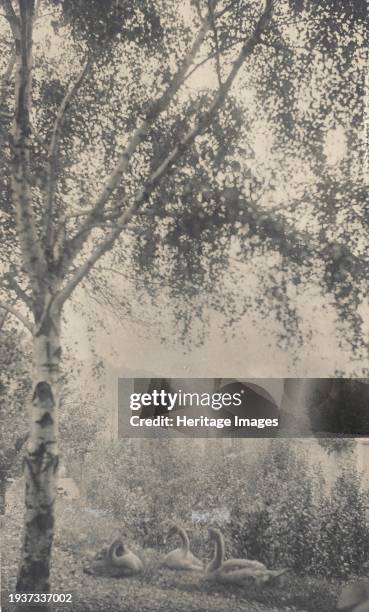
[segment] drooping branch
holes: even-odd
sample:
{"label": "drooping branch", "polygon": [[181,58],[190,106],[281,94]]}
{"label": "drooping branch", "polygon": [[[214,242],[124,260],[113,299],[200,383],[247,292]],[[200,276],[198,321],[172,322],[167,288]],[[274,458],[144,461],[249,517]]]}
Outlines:
{"label": "drooping branch", "polygon": [[32,333],[33,330],[31,322],[21,313],[13,305],[0,301],[0,309],[4,310],[9,313],[16,317],[28,330]]}
{"label": "drooping branch", "polygon": [[85,63],[75,82],[70,85],[59,107],[53,127],[46,165],[46,207],[44,219],[44,231],[46,246],[52,245],[54,237],[53,224],[53,216],[55,189],[57,170],[56,166],[58,157],[60,138],[67,111],[73,99],[77,93],[86,75],[92,62],[88,59]]}
{"label": "drooping branch", "polygon": [[261,241],[268,241],[279,253],[290,261],[299,265],[309,265],[319,259],[326,268],[330,266],[334,269],[363,271],[363,264],[368,265],[368,261],[364,262],[362,258],[353,254],[346,245],[337,241],[326,242],[323,249],[312,234],[304,230],[296,231],[281,213],[264,209],[248,201],[246,221],[252,234],[257,235]]}
{"label": "drooping branch", "polygon": [[[207,112],[200,116],[195,124],[174,148],[164,159],[143,185],[131,204],[123,212],[117,211],[117,219],[113,228],[93,251],[88,258],[74,273],[55,299],[59,308],[63,304],[84,277],[88,274],[95,264],[114,244],[120,234],[138,210],[149,198],[169,169],[181,158],[183,154],[192,144],[198,135],[204,132],[211,124],[216,114],[223,103],[246,59],[250,57],[260,40],[260,36],[268,23],[272,13],[273,1],[268,1],[265,10],[259,19],[252,34],[244,44],[232,66],[229,75],[217,92]],[[72,241],[72,250],[74,245]]]}
{"label": "drooping branch", "polygon": [[177,93],[185,81],[186,75],[203,43],[209,29],[209,18],[205,17],[195,39],[189,51],[180,65],[169,86],[166,90],[151,106],[144,119],[137,128],[133,134],[127,146],[121,154],[118,162],[99,195],[94,205],[83,222],[78,229],[73,239],[68,243],[67,247],[69,255],[72,259],[81,250],[90,233],[91,229],[99,219],[106,205],[113,193],[119,185],[124,175],[128,170],[130,161],[135,152],[140,144],[146,136],[150,128],[162,113],[166,111]]}

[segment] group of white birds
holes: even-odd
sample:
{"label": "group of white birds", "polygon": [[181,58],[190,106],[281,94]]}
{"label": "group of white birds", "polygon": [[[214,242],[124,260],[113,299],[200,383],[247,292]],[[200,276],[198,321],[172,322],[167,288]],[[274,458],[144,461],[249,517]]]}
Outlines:
{"label": "group of white birds", "polygon": [[[276,580],[288,571],[288,568],[273,570],[269,569],[261,562],[248,559],[231,559],[225,560],[225,548],[223,535],[218,529],[210,528],[209,533],[210,538],[214,543],[214,555],[210,562],[206,564],[192,553],[188,535],[185,529],[178,525],[174,525],[168,530],[167,539],[175,535],[179,536],[181,545],[164,556],[160,562],[161,566],[178,571],[187,571],[198,572],[207,580],[227,584],[243,584],[247,581],[251,580],[260,585]],[[119,576],[132,576],[143,571],[145,565],[140,558],[128,548],[121,538],[117,538],[109,547],[105,548],[96,555],[91,568],[84,570],[90,573],[104,573],[104,565],[111,569],[110,575]]]}
{"label": "group of white birds", "polygon": [[[164,556],[160,563],[161,566],[177,571],[188,571],[197,572],[205,580],[225,585],[245,585],[253,582],[259,586],[274,582],[278,583],[280,578],[290,570],[288,568],[270,570],[262,563],[256,560],[232,558],[225,561],[225,547],[223,535],[219,529],[212,528],[208,530],[210,539],[214,544],[214,553],[210,562],[206,564],[191,552],[188,534],[184,528],[176,524],[168,530],[167,538],[174,536],[179,536],[181,545]],[[144,569],[144,564],[140,558],[128,548],[121,538],[117,538],[109,547],[105,548],[95,556],[93,566],[84,570],[90,573],[99,573],[100,567],[109,568],[108,573],[117,577],[129,577],[141,573]],[[361,580],[346,585],[342,590],[337,603],[337,610],[341,612],[369,612],[369,580]]]}

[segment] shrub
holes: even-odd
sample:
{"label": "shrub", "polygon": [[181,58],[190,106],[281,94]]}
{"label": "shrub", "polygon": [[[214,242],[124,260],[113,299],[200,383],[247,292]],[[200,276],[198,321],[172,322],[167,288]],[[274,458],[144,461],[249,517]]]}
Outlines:
{"label": "shrub", "polygon": [[361,573],[363,564],[369,560],[368,542],[369,538],[369,525],[367,512],[368,504],[368,493],[363,490],[357,470],[352,466],[346,466],[335,481],[330,497],[322,499],[318,510],[319,522],[315,552],[314,565],[315,572],[328,576],[346,577],[352,574]]}
{"label": "shrub", "polygon": [[248,508],[238,507],[233,516],[233,528],[235,547],[238,555],[257,559],[272,567],[288,566],[299,572],[305,572],[310,569],[313,553],[313,545],[312,540],[316,523],[313,496],[314,482],[305,457],[296,450],[291,442],[278,440],[272,443],[260,463],[253,501]]}
{"label": "shrub", "polygon": [[[250,455],[228,452],[233,447],[218,440],[208,441],[205,446],[197,440],[134,440],[130,439],[97,446],[87,457],[85,469],[85,488],[89,505],[103,509],[122,521],[122,523],[143,546],[162,545],[166,523],[176,520],[192,528],[192,539],[194,550],[202,545],[206,531],[203,527],[222,519],[221,508],[231,511],[238,498],[247,501],[246,490],[252,462]],[[206,516],[205,524],[201,519],[196,522],[196,516]]]}

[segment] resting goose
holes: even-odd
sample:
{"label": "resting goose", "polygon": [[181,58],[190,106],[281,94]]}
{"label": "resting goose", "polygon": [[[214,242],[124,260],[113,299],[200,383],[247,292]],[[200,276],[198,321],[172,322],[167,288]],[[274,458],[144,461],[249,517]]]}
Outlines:
{"label": "resting goose", "polygon": [[224,562],[224,538],[220,531],[216,529],[210,528],[209,533],[211,539],[215,544],[215,549],[213,558],[207,567],[206,572],[206,579],[224,584],[243,584],[250,579],[254,581],[259,585],[267,583],[289,571],[287,568],[278,570],[270,570],[262,563],[257,561],[246,559],[230,559]]}
{"label": "resting goose", "polygon": [[170,537],[177,534],[181,540],[181,547],[169,552],[164,558],[162,563],[167,567],[174,570],[203,571],[204,567],[202,561],[195,556],[190,550],[190,545],[187,533],[183,528],[177,525],[173,525],[168,532],[167,537]]}
{"label": "resting goose", "polygon": [[86,564],[84,568],[85,572],[90,574],[101,575],[116,577],[129,577],[140,573],[144,567],[141,559],[128,548],[121,538],[118,538],[113,541],[109,547],[104,547],[100,552],[96,554],[92,562]]}

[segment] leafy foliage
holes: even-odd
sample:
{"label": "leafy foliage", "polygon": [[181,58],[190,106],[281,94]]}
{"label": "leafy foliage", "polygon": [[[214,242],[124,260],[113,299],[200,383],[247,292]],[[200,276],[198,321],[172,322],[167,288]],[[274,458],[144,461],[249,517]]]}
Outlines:
{"label": "leafy foliage", "polygon": [[367,543],[369,524],[366,508],[368,503],[368,491],[364,491],[360,476],[353,466],[346,467],[338,475],[330,491],[303,455],[298,456],[289,443],[272,444],[265,457],[259,475],[255,506],[245,511],[238,509],[234,530],[238,553],[263,560],[268,564],[293,567],[299,573],[344,578],[352,574],[361,574],[368,557]]}
{"label": "leafy foliage", "polygon": [[329,455],[335,453],[338,455],[349,455],[354,452],[356,444],[355,440],[351,438],[335,438],[318,438],[319,443],[326,451]]}
{"label": "leafy foliage", "polygon": [[[100,58],[107,53],[109,48],[117,41],[134,42],[148,49],[159,42],[162,36],[162,31],[158,7],[148,2],[127,2],[123,0],[109,0],[103,4],[97,0],[90,2],[87,10],[84,0],[76,2],[72,0],[52,0],[51,4],[62,9],[62,14],[65,22],[70,28],[74,38],[84,43],[95,52],[99,51]],[[60,24],[56,19],[54,27],[59,28]]]}
{"label": "leafy foliage", "polygon": [[[363,154],[360,138],[363,119],[363,41],[366,35],[363,2],[323,1],[311,3],[285,0],[275,3],[273,17],[253,55],[242,70],[232,96],[225,101],[208,131],[203,131],[170,168],[133,217],[111,256],[118,267],[131,272],[140,291],[145,287],[154,299],[160,294],[166,312],[170,303],[179,333],[201,337],[196,326],[200,320],[206,328],[208,308],[224,313],[231,324],[248,312],[270,321],[275,318],[283,344],[302,343],[310,334],[298,304],[303,295],[317,290],[335,307],[342,338],[354,353],[364,354],[366,342],[359,310],[366,292],[365,251],[361,246],[368,238],[364,222],[367,192],[362,178]],[[70,239],[77,231],[84,211],[88,211],[138,124],[152,113],[153,103],[163,94],[190,45],[209,6],[208,2],[190,3],[178,10],[177,3],[160,0],[145,2],[110,0],[106,3],[63,0],[53,0],[43,5],[35,25],[36,39],[41,25],[47,35],[35,54],[32,149],[32,195],[37,224],[41,225],[43,213],[42,198],[47,186],[48,149],[55,119],[68,86],[71,65],[76,74],[88,56],[89,68],[75,100],[68,107],[62,126],[55,176],[56,203],[53,220],[57,224],[67,216],[64,230]],[[247,40],[261,11],[258,3],[246,2],[219,2],[216,28],[212,27],[205,39],[204,50],[186,76],[183,88],[151,126],[133,156],[123,182],[112,192],[109,209],[124,211],[196,121],[205,119],[219,82],[224,82],[241,44]],[[5,137],[0,176],[5,269],[19,261],[11,202],[9,173],[12,148],[7,140],[10,118],[2,125]],[[341,160],[331,164],[326,140],[338,133],[345,139]],[[102,266],[92,273],[94,292],[106,305],[106,272]],[[89,246],[98,245],[114,224],[114,219],[103,226],[96,218]],[[8,30],[3,43],[2,70],[12,55]],[[4,105],[11,115],[12,78],[4,89]],[[112,309],[120,310],[118,295],[110,301]],[[23,288],[28,288],[22,270],[17,270]],[[58,47],[58,59],[49,49]]]}
{"label": "leafy foliage", "polygon": [[318,509],[319,529],[314,562],[314,568],[316,572],[327,576],[347,577],[351,574],[361,574],[364,570],[364,565],[369,560],[367,543],[369,535],[369,527],[367,511],[368,503],[368,492],[363,491],[359,476],[353,468],[349,466],[344,469],[335,482],[329,499],[321,499]]}
{"label": "leafy foliage", "polygon": [[[89,454],[86,467],[86,486],[89,503],[94,507],[100,508],[121,519],[124,526],[138,541],[150,545],[162,541],[166,526],[170,521],[179,520],[188,523],[196,512],[194,530],[197,520],[199,528],[204,521],[200,518],[204,514],[217,520],[218,512],[227,506],[230,491],[236,492],[240,487],[238,478],[244,479],[243,474],[249,458],[237,462],[235,455],[229,455],[225,461],[218,442],[209,443],[206,460],[201,444],[193,440],[172,440],[162,439],[159,454],[157,440],[124,440],[105,446],[97,445],[94,451]],[[228,486],[223,495],[219,489],[219,482],[227,482]],[[106,478],[106,465],[111,465],[110,479]],[[219,496],[213,495],[217,489]]]}
{"label": "leafy foliage", "polygon": [[30,376],[28,360],[28,348],[24,336],[18,327],[8,326],[3,326],[0,332],[0,369],[1,373],[0,388],[0,480],[18,475],[20,468],[20,452],[25,441],[27,433],[27,422],[25,418],[26,410],[26,403],[30,390]]}
{"label": "leafy foliage", "polygon": [[315,506],[313,500],[315,484],[311,471],[303,452],[297,453],[288,442],[278,441],[270,446],[263,458],[255,476],[255,492],[252,503],[246,509],[242,505],[235,508],[232,525],[237,554],[260,560],[270,567],[290,567],[301,573],[310,573],[314,551],[314,540],[316,523]]}

